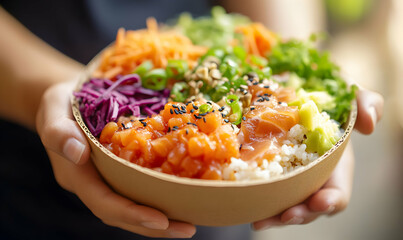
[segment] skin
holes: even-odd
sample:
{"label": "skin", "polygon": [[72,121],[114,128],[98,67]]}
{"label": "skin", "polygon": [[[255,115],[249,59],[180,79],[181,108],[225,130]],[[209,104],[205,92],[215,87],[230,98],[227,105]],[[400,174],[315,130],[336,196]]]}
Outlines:
{"label": "skin", "polygon": [[[37,131],[48,153],[56,179],[61,187],[77,195],[88,208],[100,219],[106,224],[124,229],[131,232],[151,237],[186,238],[193,236],[196,230],[194,225],[170,220],[163,213],[151,208],[139,205],[113,192],[104,182],[90,160],[90,149],[85,137],[78,125],[73,119],[70,106],[69,98],[77,81],[76,75],[82,70],[83,66],[57,51],[33,35],[0,7],[0,31],[9,33],[0,39],[0,70],[2,74],[0,78],[0,117],[10,120]],[[308,223],[323,215],[333,215],[345,209],[348,204],[351,193],[354,159],[352,149],[350,145],[343,155],[331,178],[321,189],[305,201],[285,211],[277,216],[253,223],[253,228],[257,230],[265,229],[269,227],[290,224],[303,224]],[[365,134],[370,134],[381,117],[383,105],[383,98],[378,94],[361,88],[358,94],[358,117],[356,125],[356,129]],[[233,7],[237,6],[238,2],[234,0]]]}

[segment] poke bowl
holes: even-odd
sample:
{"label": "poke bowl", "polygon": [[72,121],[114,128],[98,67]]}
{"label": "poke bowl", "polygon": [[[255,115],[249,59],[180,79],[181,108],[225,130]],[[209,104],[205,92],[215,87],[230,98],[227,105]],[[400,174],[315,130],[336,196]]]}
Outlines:
{"label": "poke bowl", "polygon": [[[233,45],[229,47],[215,43],[209,47],[181,37],[168,35],[158,31],[155,21],[149,20],[148,29],[129,32],[119,30],[116,42],[97,55],[87,66],[71,99],[73,115],[86,136],[91,147],[91,157],[100,174],[108,185],[118,193],[138,203],[160,210],[171,219],[207,226],[224,226],[248,223],[271,217],[303,201],[320,188],[329,178],[347,145],[356,120],[357,112],[354,96],[354,87],[349,87],[337,73],[338,68],[316,50],[310,58],[317,62],[307,64],[302,61],[295,66],[282,62],[289,52],[296,50],[304,54],[314,49],[295,40],[283,41],[259,24],[240,21],[240,17],[227,14],[219,16],[215,12],[209,20],[213,22],[219,17],[226,17],[234,21],[234,32],[254,32],[255,50],[251,47],[250,42],[228,37]],[[122,54],[120,47],[126,46],[126,41],[135,41],[139,45],[139,40],[160,46],[149,52],[170,55],[164,58],[149,57],[130,62],[129,66],[115,64]],[[166,49],[166,41],[172,37],[185,49],[189,49],[186,62],[181,60],[185,54],[179,50]],[[182,34],[191,39],[184,30],[198,24],[197,19],[187,19],[188,23],[182,26]],[[255,44],[261,42],[261,34],[270,43]],[[123,59],[134,59],[130,54]],[[144,50],[149,46],[138,46]],[[324,69],[322,62],[330,69]],[[300,70],[304,63],[306,69]]]}

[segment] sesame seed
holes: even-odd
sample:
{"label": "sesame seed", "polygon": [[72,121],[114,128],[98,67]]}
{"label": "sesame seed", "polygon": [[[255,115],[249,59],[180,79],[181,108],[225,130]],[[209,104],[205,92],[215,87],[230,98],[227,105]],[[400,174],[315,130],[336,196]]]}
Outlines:
{"label": "sesame seed", "polygon": [[269,94],[267,93],[265,93],[264,96],[269,96]]}
{"label": "sesame seed", "polygon": [[270,101],[270,98],[266,96],[263,98],[267,101]]}
{"label": "sesame seed", "polygon": [[250,110],[255,110],[255,107],[250,107]]}
{"label": "sesame seed", "polygon": [[203,117],[197,116],[195,113],[194,116],[196,119],[201,119]]}
{"label": "sesame seed", "polygon": [[186,130],[186,134],[190,133],[189,132],[187,128]]}
{"label": "sesame seed", "polygon": [[200,116],[205,116],[209,113],[202,113],[200,114],[198,115]]}
{"label": "sesame seed", "polygon": [[221,111],[220,112],[224,110],[224,106],[223,106],[217,110]]}
{"label": "sesame seed", "polygon": [[145,128],[147,125],[147,123],[145,122],[141,122]]}
{"label": "sesame seed", "polygon": [[245,115],[244,117],[243,115],[242,120],[244,120],[245,122],[246,118]]}
{"label": "sesame seed", "polygon": [[171,107],[170,112],[172,115],[173,113],[173,111]]}
{"label": "sesame seed", "polygon": [[207,104],[211,105],[213,104],[209,101],[207,101]]}
{"label": "sesame seed", "polygon": [[196,110],[192,109],[191,108],[190,113],[192,113]]}
{"label": "sesame seed", "polygon": [[130,122],[135,122],[135,120],[134,119],[130,119]]}
{"label": "sesame seed", "polygon": [[186,110],[185,106],[181,106],[181,110],[186,111]]}
{"label": "sesame seed", "polygon": [[172,131],[171,130],[170,126],[169,128],[168,126],[168,132]]}
{"label": "sesame seed", "polygon": [[228,119],[224,119],[224,122],[228,123],[230,121]]}
{"label": "sesame seed", "polygon": [[254,82],[253,85],[258,85],[258,82]]}
{"label": "sesame seed", "polygon": [[221,114],[224,119],[226,117],[226,115],[222,113],[223,114]]}
{"label": "sesame seed", "polygon": [[239,150],[243,149],[242,148],[242,144],[240,144]]}
{"label": "sesame seed", "polygon": [[127,128],[123,122],[120,124],[122,125],[124,129],[128,129]]}
{"label": "sesame seed", "polygon": [[176,109],[174,109],[175,114],[179,114],[179,111]]}
{"label": "sesame seed", "polygon": [[268,89],[269,88],[271,87],[269,86],[264,86],[264,88]]}
{"label": "sesame seed", "polygon": [[193,104],[194,105],[192,105],[195,110],[198,110],[198,107],[197,106]]}
{"label": "sesame seed", "polygon": [[206,123],[206,118],[203,118],[204,123]]}
{"label": "sesame seed", "polygon": [[178,108],[178,106],[174,104],[173,103],[172,107],[177,108]]}

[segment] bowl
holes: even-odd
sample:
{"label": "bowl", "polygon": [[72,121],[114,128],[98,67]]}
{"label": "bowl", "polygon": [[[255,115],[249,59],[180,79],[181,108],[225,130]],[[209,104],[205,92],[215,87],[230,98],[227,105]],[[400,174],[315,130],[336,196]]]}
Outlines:
{"label": "bowl", "polygon": [[[351,135],[357,115],[357,107],[354,101],[347,123],[342,127],[346,130],[340,140],[326,153],[306,166],[272,179],[266,180],[240,181],[228,181],[206,180],[184,178],[162,173],[134,164],[115,155],[104,147],[100,143],[90,132],[86,126],[80,113],[77,101],[73,96],[71,100],[73,114],[80,127],[84,131],[92,150],[91,157],[97,169],[108,185],[118,193],[132,200],[137,203],[152,207],[165,213],[170,219],[187,222],[197,225],[210,226],[225,226],[249,223],[267,218],[278,214],[290,207],[302,202],[321,187],[327,181],[342,155]],[[99,62],[100,57],[98,54],[88,65],[81,75],[76,90],[80,89],[83,83],[87,81]]]}

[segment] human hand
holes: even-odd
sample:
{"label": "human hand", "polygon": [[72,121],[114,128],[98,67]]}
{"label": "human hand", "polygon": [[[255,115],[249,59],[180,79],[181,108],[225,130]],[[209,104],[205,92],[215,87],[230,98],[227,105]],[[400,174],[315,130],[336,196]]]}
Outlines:
{"label": "human hand", "polygon": [[190,224],[179,222],[169,220],[166,215],[157,210],[144,206],[139,205],[117,194],[105,184],[91,161],[89,161],[90,155],[90,148],[85,136],[72,116],[69,98],[77,81],[71,81],[52,86],[45,93],[38,111],[36,123],[37,130],[48,153],[51,162],[55,177],[61,187],[77,195],[80,199],[92,212],[96,216],[102,220],[105,224],[120,228],[131,232],[150,237],[185,238],[191,237],[195,232],[195,227]]}
{"label": "human hand", "polygon": [[[349,202],[352,189],[354,162],[354,153],[350,142],[346,148],[341,158],[332,175],[322,188],[312,195],[305,201],[284,211],[279,215],[255,222],[252,225],[255,230],[263,230],[275,226],[280,226],[298,224],[306,224],[314,220],[323,215],[333,215],[345,209]],[[383,110],[383,100],[382,96],[376,93],[360,88],[357,94],[357,102],[358,112],[355,129],[364,134],[369,134],[373,132],[376,124],[381,118]]]}

